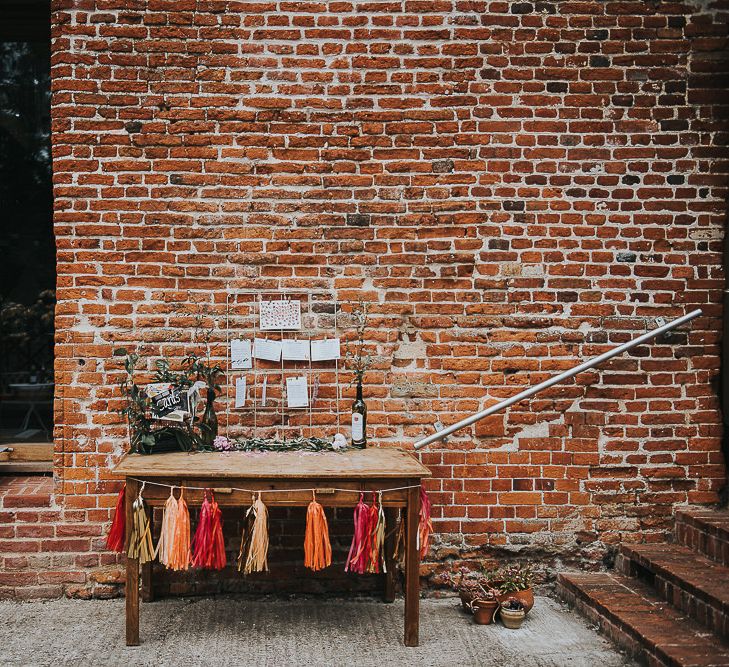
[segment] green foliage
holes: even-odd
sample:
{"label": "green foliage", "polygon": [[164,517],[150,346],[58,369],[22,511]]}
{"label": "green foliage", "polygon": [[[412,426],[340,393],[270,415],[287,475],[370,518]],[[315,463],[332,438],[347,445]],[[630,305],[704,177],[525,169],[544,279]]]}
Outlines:
{"label": "green foliage", "polygon": [[[137,384],[135,376],[139,356],[120,349],[120,353],[125,354],[124,367],[126,374],[120,384],[121,391],[127,403],[119,412],[127,418],[130,434],[130,447],[132,452],[149,454],[155,452],[174,450],[190,451],[210,449],[210,443],[214,436],[211,426],[198,418],[193,418],[191,423],[158,425],[157,421],[151,417],[152,402],[144,390]],[[186,359],[180,372],[173,372],[167,359],[161,359],[155,362],[155,382],[171,383],[180,389],[188,389],[197,379],[205,381],[209,389],[218,392],[220,388],[215,382],[223,370],[218,365],[210,367],[206,362],[193,355]]]}
{"label": "green foliage", "polygon": [[489,573],[489,581],[496,585],[501,593],[517,592],[531,588],[534,576],[530,566],[525,566],[517,564],[504,567],[494,573]]}
{"label": "green foliage", "polygon": [[281,440],[274,438],[243,438],[231,441],[232,449],[239,451],[306,451],[310,452],[331,451],[343,451],[349,448],[343,447],[338,449],[334,449],[331,442],[317,437],[301,437],[285,440]]}

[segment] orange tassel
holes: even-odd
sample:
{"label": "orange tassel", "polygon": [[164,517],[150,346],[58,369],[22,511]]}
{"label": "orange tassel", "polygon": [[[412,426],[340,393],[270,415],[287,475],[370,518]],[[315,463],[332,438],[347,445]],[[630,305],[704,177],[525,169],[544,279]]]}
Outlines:
{"label": "orange tassel", "polygon": [[420,505],[418,535],[418,543],[421,559],[427,555],[430,537],[433,529],[431,517],[431,504],[424,488],[421,484],[420,491]]}
{"label": "orange tassel", "polygon": [[331,565],[331,547],[329,539],[327,522],[323,507],[316,500],[315,492],[313,495],[313,501],[308,505],[304,548],[305,554],[305,566],[314,571],[318,571]]}
{"label": "orange tassel", "polygon": [[170,569],[178,571],[189,569],[191,559],[190,546],[190,519],[189,510],[184,498],[184,489],[181,489],[180,497],[178,501],[178,508],[173,541],[170,553],[169,560],[167,564]]}
{"label": "orange tassel", "polygon": [[386,568],[384,560],[382,557],[385,535],[385,520],[384,511],[381,502],[381,492],[378,498],[377,507],[373,501],[372,510],[375,510],[374,519],[374,524],[371,528],[371,532],[369,544],[369,551],[366,569],[367,573],[377,574],[380,573],[380,567],[382,564],[382,571],[386,573]]}
{"label": "orange tassel", "polygon": [[125,483],[118,495],[113,522],[111,526],[107,537],[106,548],[109,550],[121,553],[125,551],[124,547],[126,522],[126,508],[125,504],[126,500],[126,485]]}

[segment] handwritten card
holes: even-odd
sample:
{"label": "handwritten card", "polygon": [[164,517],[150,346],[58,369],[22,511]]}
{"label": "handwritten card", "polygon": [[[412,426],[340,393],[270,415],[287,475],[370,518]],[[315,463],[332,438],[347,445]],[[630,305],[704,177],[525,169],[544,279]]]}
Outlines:
{"label": "handwritten card", "polygon": [[331,338],[333,339],[311,340],[311,361],[322,361],[340,359],[340,338]]}
{"label": "handwritten card", "polygon": [[289,377],[286,379],[287,401],[288,408],[308,407],[308,393],[307,380],[305,376],[299,377]]}
{"label": "handwritten card", "polygon": [[255,338],[254,343],[254,355],[256,359],[271,361],[281,361],[282,345],[281,341]]}
{"label": "handwritten card", "polygon": [[300,300],[262,300],[260,303],[260,326],[261,330],[301,330],[301,315]]}
{"label": "handwritten card", "polygon": [[241,377],[236,379],[235,384],[235,408],[244,407],[246,400],[246,377]]}
{"label": "handwritten card", "polygon": [[297,361],[308,361],[310,357],[310,348],[308,340],[287,340],[289,339],[283,341],[282,355],[284,360]]}
{"label": "handwritten card", "polygon": [[231,364],[232,369],[252,369],[251,344],[249,340],[232,340],[230,344],[231,348],[230,352]]}

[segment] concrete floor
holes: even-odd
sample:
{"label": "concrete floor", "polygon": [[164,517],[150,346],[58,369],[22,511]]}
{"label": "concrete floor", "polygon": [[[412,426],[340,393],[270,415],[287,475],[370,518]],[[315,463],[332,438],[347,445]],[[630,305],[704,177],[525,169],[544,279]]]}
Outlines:
{"label": "concrete floor", "polygon": [[388,605],[372,599],[261,598],[257,599],[222,597],[173,599],[141,605],[141,647],[127,648],[124,644],[124,600],[92,601],[61,600],[35,603],[0,602],[0,662],[3,666],[68,665],[155,665],[216,665],[289,666],[347,665],[389,667],[404,665],[434,666],[565,667],[622,667],[632,664],[580,618],[549,598],[540,597],[520,631],[509,630],[500,625],[478,626],[460,610],[457,598],[421,601],[421,646],[413,649],[402,646],[403,601]]}

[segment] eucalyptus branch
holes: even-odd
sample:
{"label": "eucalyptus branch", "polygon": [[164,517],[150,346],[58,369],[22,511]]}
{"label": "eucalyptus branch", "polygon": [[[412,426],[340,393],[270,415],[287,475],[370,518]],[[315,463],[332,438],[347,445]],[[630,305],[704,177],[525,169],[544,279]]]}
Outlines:
{"label": "eucalyptus branch", "polygon": [[359,302],[358,307],[351,313],[355,323],[356,340],[353,350],[350,344],[350,340],[345,341],[345,365],[353,374],[353,381],[362,382],[365,374],[372,362],[372,356],[366,352],[364,339],[368,321],[369,304],[363,302]]}

